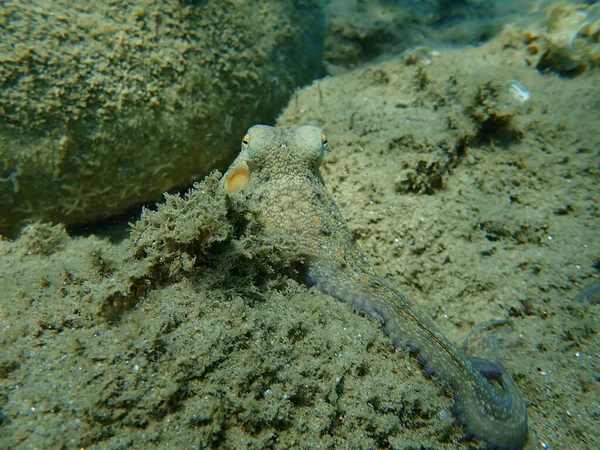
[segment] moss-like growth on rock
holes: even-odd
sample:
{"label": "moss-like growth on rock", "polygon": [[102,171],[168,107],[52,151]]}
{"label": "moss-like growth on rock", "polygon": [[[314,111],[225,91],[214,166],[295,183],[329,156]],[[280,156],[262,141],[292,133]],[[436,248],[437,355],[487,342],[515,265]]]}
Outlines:
{"label": "moss-like growth on rock", "polygon": [[58,0],[49,2],[46,9],[40,2],[3,1],[0,23],[0,159],[0,233],[11,235],[24,223],[35,219],[73,224],[96,220],[123,211],[130,206],[159,198],[163,191],[186,186],[215,168],[224,166],[236,153],[239,132],[257,121],[272,122],[295,88],[310,81],[321,71],[324,19],[318,2],[268,1],[261,4],[217,1],[193,2],[141,0],[133,4],[124,0],[95,2]]}

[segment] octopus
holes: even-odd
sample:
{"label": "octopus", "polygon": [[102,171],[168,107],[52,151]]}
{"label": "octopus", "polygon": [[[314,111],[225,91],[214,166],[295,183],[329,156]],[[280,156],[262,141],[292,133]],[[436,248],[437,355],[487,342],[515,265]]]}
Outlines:
{"label": "octopus", "polygon": [[251,127],[241,141],[241,151],[222,178],[223,188],[232,195],[244,195],[247,201],[252,203],[264,232],[277,239],[283,239],[292,245],[304,269],[307,283],[315,286],[324,293],[351,304],[360,312],[378,319],[396,347],[406,347],[415,354],[427,373],[435,376],[450,388],[454,395],[453,411],[458,423],[466,428],[466,437],[482,439],[491,448],[509,450],[522,448],[526,444],[528,434],[527,411],[524,398],[516,383],[504,368],[498,364],[481,358],[465,355],[439,331],[430,317],[384,279],[376,274],[373,266],[358,245],[352,233],[346,225],[338,208],[320,176],[319,167],[328,149],[328,141],[322,130],[316,126],[304,126],[287,129],[256,125]]}

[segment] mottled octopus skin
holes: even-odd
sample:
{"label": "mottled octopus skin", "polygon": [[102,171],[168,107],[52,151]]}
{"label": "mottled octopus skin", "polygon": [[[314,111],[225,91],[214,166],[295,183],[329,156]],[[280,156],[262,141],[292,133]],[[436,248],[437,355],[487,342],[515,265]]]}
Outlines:
{"label": "mottled octopus skin", "polygon": [[[245,196],[253,205],[265,231],[275,237],[292,243],[306,267],[308,282],[325,293],[352,304],[360,311],[381,320],[386,333],[397,347],[405,346],[415,352],[428,373],[433,374],[451,387],[455,395],[454,411],[458,422],[466,427],[468,436],[474,436],[486,442],[489,448],[510,450],[523,448],[527,440],[527,412],[522,394],[509,374],[499,365],[480,358],[464,356],[436,327],[431,319],[383,279],[377,276],[371,264],[359,248],[343,220],[339,210],[323,183],[319,173],[319,167],[328,143],[320,127],[308,126],[286,129],[257,125],[250,128],[242,143],[242,150],[223,178],[225,189]],[[494,379],[502,385],[502,390],[497,390],[488,379]]]}

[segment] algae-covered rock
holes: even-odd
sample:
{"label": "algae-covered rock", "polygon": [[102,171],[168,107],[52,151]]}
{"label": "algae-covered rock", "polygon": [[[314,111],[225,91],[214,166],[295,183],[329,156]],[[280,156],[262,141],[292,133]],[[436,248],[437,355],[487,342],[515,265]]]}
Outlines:
{"label": "algae-covered rock", "polygon": [[297,86],[308,82],[321,71],[324,20],[318,2],[271,1],[259,2],[206,1],[200,2],[138,0],[134,2],[105,0],[97,2],[59,0],[50,2],[4,1],[0,10],[0,233],[11,234],[27,221],[42,219],[71,224],[98,219],[159,196],[163,191],[184,186],[216,167],[223,166],[238,152],[239,132],[255,122],[271,122]]}
{"label": "algae-covered rock", "polygon": [[577,75],[600,65],[600,4],[586,5],[574,5],[556,4],[545,9],[544,18],[537,23],[522,30],[508,25],[503,34],[503,42],[506,47],[525,48],[527,62],[540,70],[550,70],[569,76]]}

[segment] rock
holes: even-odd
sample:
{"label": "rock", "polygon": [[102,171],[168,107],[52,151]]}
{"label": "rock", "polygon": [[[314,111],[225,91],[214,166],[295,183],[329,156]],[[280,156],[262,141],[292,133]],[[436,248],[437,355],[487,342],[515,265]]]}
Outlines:
{"label": "rock", "polygon": [[541,71],[553,71],[565,76],[576,76],[600,66],[600,4],[586,5],[569,5],[557,4],[545,8],[544,17],[536,23],[523,27],[507,26],[502,35],[503,44],[508,47],[524,51],[527,63]]}
{"label": "rock", "polygon": [[237,153],[240,131],[257,122],[272,122],[297,86],[310,82],[321,70],[325,23],[317,1],[295,2],[291,0],[262,2],[182,1],[107,1],[95,2],[58,0],[47,3],[4,1],[0,18],[0,225],[0,234],[13,235],[24,223],[41,220],[71,224],[85,223],[119,213],[137,204],[156,199],[166,190],[184,187],[215,168],[224,168]]}

